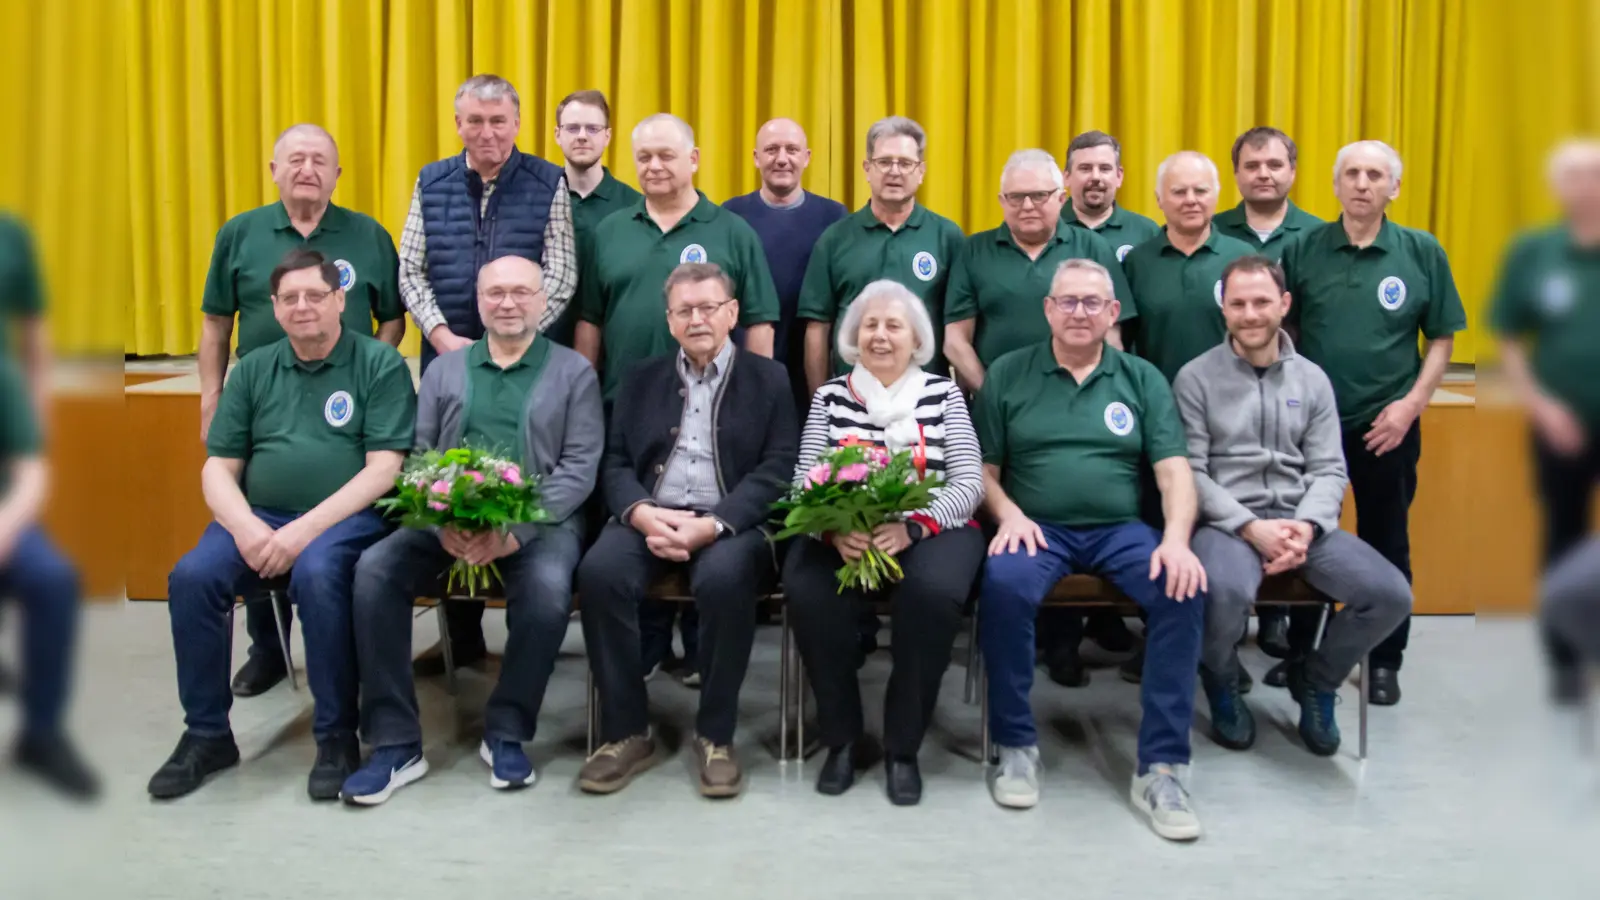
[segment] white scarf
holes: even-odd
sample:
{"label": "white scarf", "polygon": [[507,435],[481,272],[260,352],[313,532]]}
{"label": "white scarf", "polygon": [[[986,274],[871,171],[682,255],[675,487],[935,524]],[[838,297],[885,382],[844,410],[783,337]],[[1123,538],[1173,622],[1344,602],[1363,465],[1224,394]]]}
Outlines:
{"label": "white scarf", "polygon": [[896,452],[918,446],[920,433],[915,410],[923,394],[927,375],[918,367],[912,366],[892,385],[884,387],[871,372],[858,363],[853,370],[850,381],[852,388],[865,406],[869,422],[884,432],[887,449]]}

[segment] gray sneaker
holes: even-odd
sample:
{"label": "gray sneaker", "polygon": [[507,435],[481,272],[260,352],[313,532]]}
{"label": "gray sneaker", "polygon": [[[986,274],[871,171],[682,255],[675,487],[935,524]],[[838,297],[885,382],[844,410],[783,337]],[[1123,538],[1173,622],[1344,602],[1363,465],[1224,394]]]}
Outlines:
{"label": "gray sneaker", "polygon": [[1190,804],[1189,795],[1173,766],[1158,764],[1152,766],[1146,775],[1134,777],[1131,787],[1130,799],[1135,808],[1149,818],[1154,831],[1165,839],[1176,841],[1196,840],[1201,834],[1201,826]]}
{"label": "gray sneaker", "polygon": [[1036,745],[1023,748],[997,747],[1000,762],[990,771],[990,787],[993,798],[1001,806],[1021,809],[1034,807],[1038,804],[1040,795],[1039,780],[1040,757]]}

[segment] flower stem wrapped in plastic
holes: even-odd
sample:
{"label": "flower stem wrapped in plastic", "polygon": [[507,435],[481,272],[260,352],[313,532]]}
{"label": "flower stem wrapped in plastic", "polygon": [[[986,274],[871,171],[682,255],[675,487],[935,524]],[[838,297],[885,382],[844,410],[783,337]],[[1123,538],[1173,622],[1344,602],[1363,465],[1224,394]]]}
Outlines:
{"label": "flower stem wrapped in plastic", "polygon": [[[820,455],[800,485],[795,486],[774,506],[785,513],[784,528],[773,540],[780,540],[799,535],[870,533],[881,525],[901,521],[907,513],[927,508],[940,481],[925,477],[910,450],[893,453],[874,445],[851,442]],[[856,561],[848,561],[836,572],[841,591],[846,587],[875,592],[905,576],[896,558],[871,545]]]}
{"label": "flower stem wrapped in plastic", "polygon": [[[374,504],[392,517],[397,515],[402,525],[413,528],[447,528],[469,533],[491,531],[506,532],[515,525],[545,521],[546,513],[541,506],[538,479],[525,475],[517,463],[505,457],[469,448],[428,451],[410,456],[398,476],[395,494]],[[490,576],[501,578],[496,564],[472,565],[458,558],[449,570],[447,590],[454,591],[462,585],[470,597],[491,586]]]}

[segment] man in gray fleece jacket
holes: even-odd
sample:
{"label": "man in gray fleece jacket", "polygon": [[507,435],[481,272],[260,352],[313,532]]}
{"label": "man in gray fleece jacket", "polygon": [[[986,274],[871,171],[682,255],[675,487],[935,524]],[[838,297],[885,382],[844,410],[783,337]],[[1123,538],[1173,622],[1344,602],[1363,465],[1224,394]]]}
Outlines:
{"label": "man in gray fleece jacket", "polygon": [[421,381],[415,444],[421,450],[463,447],[506,451],[526,475],[539,479],[546,522],[514,526],[508,534],[402,529],[365,551],[355,569],[354,617],[361,686],[361,735],[374,749],[366,765],[346,780],[341,797],[351,805],[376,805],[426,773],[411,662],[413,597],[437,580],[456,558],[479,564],[495,562],[503,578],[509,632],[498,684],[488,700],[480,756],[490,769],[491,788],[525,788],[537,776],[521,745],[533,738],[544,693],[567,627],[583,528],[582,507],[594,486],[605,441],[599,378],[584,357],[539,335],[536,327],[546,306],[542,275],[537,263],[509,255],[483,266],[477,280],[479,310],[487,336],[436,359]]}
{"label": "man in gray fleece jacket", "polygon": [[1239,690],[1236,648],[1264,576],[1297,569],[1309,584],[1344,605],[1316,651],[1290,662],[1290,687],[1301,707],[1299,732],[1312,753],[1332,756],[1340,744],[1333,712],[1337,690],[1354,666],[1409,614],[1413,594],[1403,574],[1369,545],[1338,527],[1348,479],[1335,397],[1328,377],[1318,366],[1298,355],[1281,325],[1291,303],[1281,268],[1263,256],[1247,256],[1231,262],[1223,272],[1223,310],[1228,339],[1183,367],[1174,384],[1200,502],[1200,524],[1191,546],[1207,572],[1212,597],[1206,611],[1201,678],[1211,709],[1213,739],[1231,749],[1247,749],[1254,741],[1256,724]]}

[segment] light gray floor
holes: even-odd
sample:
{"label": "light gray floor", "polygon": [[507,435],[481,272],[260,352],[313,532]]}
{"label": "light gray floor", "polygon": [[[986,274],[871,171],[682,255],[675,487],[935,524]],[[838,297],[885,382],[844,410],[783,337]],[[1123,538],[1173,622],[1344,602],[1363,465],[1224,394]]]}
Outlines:
{"label": "light gray floor", "polygon": [[[920,808],[894,809],[882,796],[881,767],[839,799],[812,790],[818,763],[779,765],[762,743],[776,736],[777,628],[763,630],[745,689],[740,741],[750,788],[734,802],[705,802],[694,792],[687,746],[615,797],[585,797],[572,784],[582,760],[584,660],[575,624],[567,639],[532,752],[541,782],[522,793],[493,793],[475,751],[486,678],[468,673],[459,703],[433,682],[420,686],[431,774],[380,808],[360,811],[309,802],[303,788],[314,750],[309,734],[310,694],[283,687],[234,706],[233,722],[246,762],[185,800],[159,806],[144,796],[144,782],[170,751],[181,730],[165,605],[94,606],[87,615],[75,728],[108,781],[108,798],[91,812],[68,810],[8,769],[0,769],[0,898],[595,897],[978,897],[1593,898],[1600,765],[1574,762],[1578,725],[1539,703],[1538,653],[1527,623],[1477,623],[1467,618],[1419,619],[1403,674],[1404,704],[1374,711],[1369,760],[1355,759],[1356,694],[1347,686],[1339,714],[1347,744],[1333,760],[1311,757],[1294,736],[1295,709],[1285,692],[1259,686],[1249,698],[1262,728],[1256,749],[1234,754],[1210,743],[1198,718],[1192,786],[1207,834],[1196,845],[1170,845],[1155,837],[1126,801],[1138,720],[1137,689],[1101,668],[1087,690],[1061,690],[1041,675],[1034,696],[1047,768],[1042,806],[1027,812],[1002,811],[989,800],[980,767],[951,751],[975,745],[978,713],[961,702],[963,668],[952,666],[922,764],[927,789]],[[695,693],[664,677],[652,684],[653,710],[665,730],[680,735],[692,726]],[[888,658],[879,653],[864,675],[873,729]],[[418,649],[436,637],[431,613],[417,621]],[[1270,662],[1251,646],[1244,659],[1259,678]],[[14,725],[15,703],[0,703],[0,734]],[[503,617],[489,613],[491,647],[503,640]],[[1480,717],[1486,698],[1500,704],[1491,723]]]}

